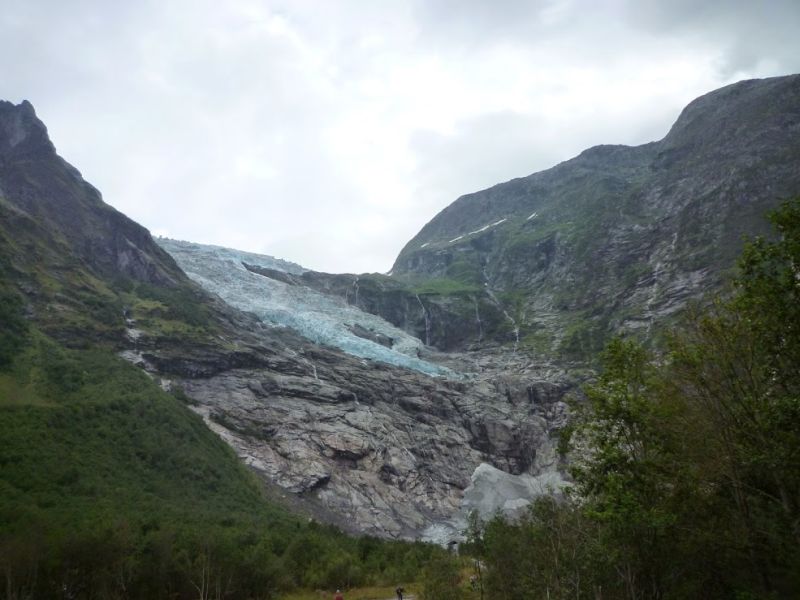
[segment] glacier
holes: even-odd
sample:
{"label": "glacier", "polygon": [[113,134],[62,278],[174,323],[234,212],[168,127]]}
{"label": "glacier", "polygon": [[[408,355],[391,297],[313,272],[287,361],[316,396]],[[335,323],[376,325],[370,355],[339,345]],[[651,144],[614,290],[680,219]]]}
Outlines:
{"label": "glacier", "polygon": [[[156,237],[156,242],[170,254],[191,279],[236,308],[254,314],[267,325],[289,327],[313,342],[334,347],[354,356],[415,370],[431,376],[457,377],[455,373],[447,368],[419,358],[425,346],[421,341],[377,316],[365,312],[347,303],[345,299],[321,293],[303,286],[289,284],[249,271],[243,264],[280,271],[292,275],[300,275],[308,270],[296,264],[268,256],[215,246]],[[392,339],[391,348],[358,336],[349,330],[357,326]]]}
{"label": "glacier", "polygon": [[535,499],[544,496],[562,497],[566,489],[573,485],[557,470],[546,470],[536,475],[525,473],[515,475],[501,470],[487,463],[480,463],[473,472],[470,484],[464,491],[459,510],[448,519],[432,523],[421,533],[421,540],[445,546],[452,540],[464,541],[469,515],[475,511],[483,521],[487,521],[499,514],[514,521],[524,514]]}

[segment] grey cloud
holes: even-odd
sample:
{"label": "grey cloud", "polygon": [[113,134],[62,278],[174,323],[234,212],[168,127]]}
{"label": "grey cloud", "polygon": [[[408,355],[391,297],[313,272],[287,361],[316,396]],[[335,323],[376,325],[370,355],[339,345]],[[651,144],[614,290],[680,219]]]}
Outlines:
{"label": "grey cloud", "polygon": [[691,28],[706,29],[710,27],[728,28],[734,26],[744,28],[755,23],[774,26],[800,18],[800,5],[794,0],[771,0],[767,2],[756,2],[752,0],[707,0],[700,2],[693,0],[673,0],[666,2],[659,0],[629,0],[627,9],[635,21],[652,29],[663,31]]}
{"label": "grey cloud", "polygon": [[558,0],[508,0],[498,3],[487,2],[483,0],[422,0],[416,4],[417,15],[421,23],[444,32],[455,32],[466,34],[481,32],[489,38],[499,34],[506,36],[510,33],[521,33],[537,27],[540,23],[542,15],[546,10],[551,9],[559,4]]}
{"label": "grey cloud", "polygon": [[462,122],[454,133],[450,135],[429,131],[416,131],[411,140],[414,153],[418,158],[417,181],[421,192],[436,190],[450,202],[460,195],[551,166],[558,160],[564,149],[553,146],[549,124],[537,118],[508,111],[498,113],[486,114],[466,122]]}
{"label": "grey cloud", "polygon": [[750,71],[758,66],[761,61],[775,62],[774,75],[800,71],[800,3],[795,0],[772,0],[768,2],[755,2],[751,0],[708,0],[702,3],[691,0],[673,0],[669,2],[654,0],[629,0],[626,13],[634,27],[641,27],[659,36],[683,36],[696,45],[708,44],[718,46],[724,54],[718,68],[725,78]]}
{"label": "grey cloud", "polygon": [[[735,76],[763,76],[800,68],[796,30],[800,3],[777,0],[766,9],[743,2],[579,2],[575,0],[417,0],[406,3],[300,0],[197,2],[190,0],[111,2],[104,0],[5,0],[0,16],[0,98],[33,101],[60,152],[102,190],[107,201],[148,226],[179,237],[277,254],[315,268],[334,270],[387,269],[404,242],[437,211],[462,194],[547,167],[597,142],[637,143],[662,136],[683,103]],[[688,57],[660,79],[657,72],[676,50]],[[705,68],[713,55],[721,57],[716,74]],[[682,75],[696,56],[701,69]],[[425,112],[436,103],[436,122]],[[645,68],[658,76],[641,77]]]}

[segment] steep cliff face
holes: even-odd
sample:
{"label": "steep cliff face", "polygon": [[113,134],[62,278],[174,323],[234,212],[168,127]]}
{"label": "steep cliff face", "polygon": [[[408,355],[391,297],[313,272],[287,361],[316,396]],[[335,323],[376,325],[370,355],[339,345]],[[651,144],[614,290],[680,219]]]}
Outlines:
{"label": "steep cliff face", "polygon": [[[715,287],[740,251],[743,236],[766,233],[765,212],[800,190],[800,76],[740,82],[703,96],[686,107],[664,140],[636,147],[597,146],[553,168],[462,197],[441,212],[404,247],[393,268],[395,278],[415,284],[454,281],[496,300],[524,344],[543,353],[579,357],[596,350],[610,331],[643,329],[663,321],[691,299]],[[509,342],[509,330],[500,330],[493,339]]]}
{"label": "steep cliff face", "polygon": [[[486,374],[463,381],[429,378],[411,371],[365,363],[319,348],[305,348],[301,355],[305,369],[288,369],[272,364],[269,369],[233,369],[206,379],[181,380],[184,391],[199,404],[195,408],[247,463],[317,518],[332,521],[349,531],[447,541],[459,535],[469,511],[476,508],[489,517],[494,507],[522,507],[535,495],[557,491],[563,481],[558,471],[563,467],[557,451],[557,432],[564,426],[568,412],[562,398],[572,384],[563,372],[498,358],[496,365],[486,358]],[[491,483],[473,477],[488,466],[507,474],[508,479],[528,482],[528,491],[494,489]],[[500,366],[508,370],[502,378],[496,374]],[[468,488],[475,490],[472,500],[464,495]]]}
{"label": "steep cliff face", "polygon": [[124,302],[120,287],[155,286],[177,291],[182,289],[187,297],[198,299],[204,295],[199,287],[193,285],[177,266],[172,258],[153,242],[147,230],[103,202],[98,191],[82,179],[79,172],[56,154],[43,123],[36,116],[33,108],[27,101],[17,105],[0,101],[0,250],[6,271],[22,287],[31,312],[44,330],[70,345],[101,339],[112,342],[124,337]]}
{"label": "steep cliff face", "polygon": [[[32,105],[26,101],[18,105],[0,100],[0,208],[3,218],[0,222],[6,242],[12,240],[35,253],[19,252],[14,258],[32,262],[40,258],[36,253],[46,253],[48,260],[79,260],[95,272],[109,278],[124,276],[143,282],[171,285],[186,282],[186,278],[168,255],[153,243],[147,230],[103,202],[100,193],[83,179],[78,171],[58,156],[44,125],[36,116]],[[31,232],[26,243],[21,238],[26,232]]]}

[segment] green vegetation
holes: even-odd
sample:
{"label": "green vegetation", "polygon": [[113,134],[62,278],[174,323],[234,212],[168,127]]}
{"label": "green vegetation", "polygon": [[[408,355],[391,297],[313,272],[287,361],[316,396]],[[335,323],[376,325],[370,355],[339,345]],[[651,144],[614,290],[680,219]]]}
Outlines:
{"label": "green vegetation", "polygon": [[771,217],[782,238],[775,243],[758,239],[746,246],[732,297],[716,301],[708,310],[691,315],[670,343],[669,352],[657,358],[632,341],[613,340],[602,355],[603,373],[585,390],[586,398],[563,441],[572,449],[574,485],[562,503],[550,498],[540,499],[520,522],[512,524],[498,518],[471,528],[469,551],[487,562],[486,583],[490,597],[513,599],[542,598],[794,598],[800,588],[800,371],[800,271],[800,198],[784,206]]}
{"label": "green vegetation", "polygon": [[464,295],[476,293],[480,291],[480,287],[474,284],[465,283],[459,280],[450,278],[431,278],[418,283],[411,287],[411,292],[421,295],[440,295],[444,296],[451,295]]}
{"label": "green vegetation", "polygon": [[458,561],[449,555],[439,554],[430,560],[423,573],[423,591],[422,596],[423,600],[464,600],[461,591],[461,579]]}
{"label": "green vegetation", "polygon": [[[384,600],[396,597],[396,585],[389,585],[385,586],[361,586],[353,588],[342,588],[346,600]],[[280,596],[282,600],[330,600],[332,594],[318,591],[301,590]],[[404,597],[414,594],[419,598],[419,590],[415,584],[406,585],[404,582]]]}
{"label": "green vegetation", "polygon": [[163,307],[162,317],[166,320],[180,321],[192,326],[208,326],[211,320],[206,298],[193,288],[185,286],[171,288],[143,283],[138,283],[135,289],[139,298],[154,301]]}
{"label": "green vegetation", "polygon": [[583,360],[596,355],[603,345],[608,336],[607,329],[607,323],[602,320],[593,319],[588,316],[578,315],[564,328],[564,336],[558,348],[559,355],[568,359]]}
{"label": "green vegetation", "polygon": [[21,320],[19,302],[3,303],[3,326],[16,332],[15,342],[3,335],[6,363],[0,371],[0,558],[0,584],[6,597],[147,598],[271,598],[298,587],[329,588],[413,580],[436,549],[426,544],[391,543],[369,538],[351,538],[330,527],[301,521],[266,500],[255,477],[245,469],[229,447],[210,431],[177,394],[166,394],[146,374],[103,349],[68,350]]}
{"label": "green vegetation", "polygon": [[523,349],[531,352],[535,354],[550,354],[552,351],[552,339],[550,333],[543,329],[537,329],[531,330],[529,328],[520,340],[520,345]]}
{"label": "green vegetation", "polygon": [[0,287],[0,368],[10,363],[13,358],[23,345],[27,332],[28,326],[22,315],[22,301],[18,294]]}
{"label": "green vegetation", "polygon": [[572,223],[554,222],[543,224],[538,221],[523,221],[509,224],[505,230],[505,238],[503,244],[503,252],[506,257],[511,259],[533,261],[534,265],[541,264],[546,243],[560,233],[569,233]]}

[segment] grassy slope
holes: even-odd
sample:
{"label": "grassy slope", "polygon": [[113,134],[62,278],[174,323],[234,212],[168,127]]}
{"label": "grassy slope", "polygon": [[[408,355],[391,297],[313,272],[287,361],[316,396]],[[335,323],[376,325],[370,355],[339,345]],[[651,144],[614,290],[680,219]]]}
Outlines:
{"label": "grassy slope", "polygon": [[67,351],[42,336],[37,336],[15,361],[11,372],[0,376],[0,444],[3,448],[0,517],[3,526],[15,528],[46,513],[80,528],[85,520],[92,521],[126,513],[136,519],[146,519],[156,511],[167,517],[214,518],[265,513],[256,483],[238,462],[232,451],[177,399],[165,393],[142,372],[103,350]]}
{"label": "grassy slope", "polygon": [[124,328],[123,307],[156,343],[186,347],[194,343],[212,344],[219,326],[214,310],[190,287],[167,288],[128,280],[108,281],[68,254],[68,249],[30,224],[31,228],[16,235],[0,226],[0,482],[0,585],[10,597],[45,597],[67,588],[77,597],[197,597],[197,582],[223,586],[231,597],[267,597],[298,586],[327,587],[411,579],[432,550],[425,546],[348,538],[333,529],[303,522],[265,499],[258,482],[233,453],[178,397],[165,392],[147,374],[115,356]]}

